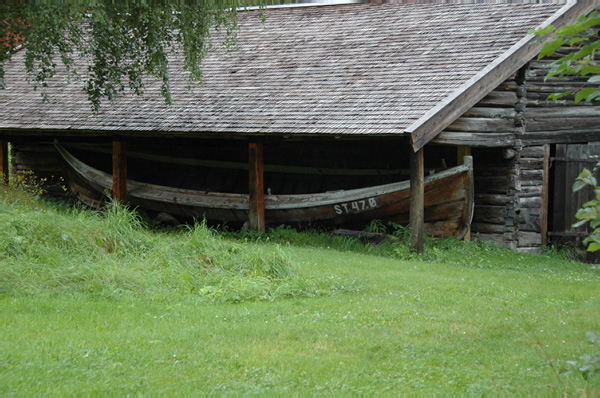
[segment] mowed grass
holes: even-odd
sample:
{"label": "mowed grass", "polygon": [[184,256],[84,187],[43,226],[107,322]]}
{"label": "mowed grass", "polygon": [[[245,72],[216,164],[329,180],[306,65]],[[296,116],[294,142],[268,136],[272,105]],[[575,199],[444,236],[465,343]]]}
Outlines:
{"label": "mowed grass", "polygon": [[172,231],[149,231],[134,213],[122,210],[100,213],[68,209],[8,194],[0,203],[0,394],[149,393],[307,393],[446,393],[552,394],[562,393],[598,395],[599,380],[586,381],[577,373],[562,375],[568,361],[595,350],[584,340],[587,330],[600,330],[600,270],[591,266],[570,261],[558,254],[539,256],[518,254],[480,244],[428,243],[428,254],[421,259],[407,253],[401,241],[375,248],[317,233],[299,234],[286,229],[266,236],[248,236],[233,240],[219,235],[202,226]]}

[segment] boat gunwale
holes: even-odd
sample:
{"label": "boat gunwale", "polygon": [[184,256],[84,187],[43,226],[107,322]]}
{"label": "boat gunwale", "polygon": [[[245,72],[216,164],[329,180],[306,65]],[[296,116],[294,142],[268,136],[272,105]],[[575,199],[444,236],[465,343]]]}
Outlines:
{"label": "boat gunwale", "polygon": [[[144,200],[167,202],[166,196],[170,196],[180,205],[239,210],[249,210],[249,194],[242,194],[192,190],[145,183],[128,179],[128,195]],[[310,208],[334,205],[349,202],[364,200],[405,190],[410,189],[410,181],[401,181],[393,183],[369,187],[348,190],[330,191],[320,193],[285,195],[271,195],[265,194],[265,210],[280,210]],[[112,175],[92,167],[78,159],[62,146],[59,142],[55,141],[54,145],[61,156],[80,177],[86,179],[85,172],[95,175],[101,181],[94,181],[106,191],[112,190]],[[472,161],[465,164],[450,168],[426,177],[424,181],[426,186],[437,181],[467,172],[472,174]],[[161,192],[162,196],[155,193]]]}

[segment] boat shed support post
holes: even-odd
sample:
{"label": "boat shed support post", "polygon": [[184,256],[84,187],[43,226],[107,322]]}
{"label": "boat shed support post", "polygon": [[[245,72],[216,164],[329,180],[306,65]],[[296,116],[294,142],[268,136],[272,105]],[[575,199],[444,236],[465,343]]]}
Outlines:
{"label": "boat shed support post", "polygon": [[250,229],[263,232],[265,231],[264,189],[264,175],[263,152],[263,143],[249,143],[249,213]]}
{"label": "boat shed support post", "polygon": [[114,200],[124,204],[127,203],[127,166],[126,145],[126,141],[113,140],[113,151],[112,155],[113,171],[113,187],[112,192]]}
{"label": "boat shed support post", "polygon": [[8,141],[4,140],[0,140],[0,184],[7,185],[9,178],[9,162],[8,145]]}
{"label": "boat shed support post", "polygon": [[460,165],[464,164],[464,157],[467,156],[472,156],[471,146],[458,146],[457,149],[457,156],[458,164]]}
{"label": "boat shed support post", "polygon": [[[471,146],[458,146],[457,150],[458,164],[458,165],[462,165],[466,162],[464,162],[464,157],[467,156],[472,156]],[[471,241],[471,226],[469,225],[468,229],[463,239],[466,243]]]}
{"label": "boat shed support post", "polygon": [[411,149],[410,153],[410,220],[410,241],[411,249],[419,254],[424,253],[424,160],[423,147],[416,152]]}

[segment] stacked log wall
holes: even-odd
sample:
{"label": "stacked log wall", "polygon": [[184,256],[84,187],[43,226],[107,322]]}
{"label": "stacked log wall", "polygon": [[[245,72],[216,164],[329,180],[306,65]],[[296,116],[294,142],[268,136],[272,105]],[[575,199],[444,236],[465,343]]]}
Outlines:
{"label": "stacked log wall", "polygon": [[[550,143],[557,144],[584,143],[598,140],[600,121],[600,106],[597,101],[590,103],[583,101],[575,103],[573,94],[557,100],[551,100],[547,97],[554,93],[573,92],[585,87],[595,87],[600,89],[600,84],[587,84],[588,77],[556,76],[546,81],[544,81],[551,64],[556,58],[531,61],[526,67],[523,85],[527,99],[524,112],[525,130],[516,145],[526,146],[539,145]],[[557,55],[564,55],[570,50],[560,50]]]}
{"label": "stacked log wall", "polygon": [[527,252],[538,252],[542,245],[542,206],[543,184],[543,166],[545,150],[544,146],[524,147],[519,152],[511,148],[499,149],[474,149],[474,161],[478,162],[475,171],[475,211],[472,229],[481,239],[490,241],[501,247]]}
{"label": "stacked log wall", "polygon": [[515,190],[515,208],[514,213],[516,228],[515,235],[518,251],[534,252],[539,251],[542,245],[542,208],[544,189],[544,160],[545,150],[544,146],[531,146],[521,148],[517,156],[516,162],[517,176],[517,186]]}
{"label": "stacked log wall", "polygon": [[519,115],[517,104],[519,103],[519,92],[521,85],[519,81],[519,74],[514,74],[485,97],[449,126],[431,142],[436,144],[468,146],[472,147],[499,148],[512,147],[515,143],[516,136],[521,127],[517,119]]}
{"label": "stacked log wall", "polygon": [[480,239],[490,241],[501,247],[516,249],[517,243],[515,234],[516,230],[513,216],[515,203],[515,193],[518,181],[515,177],[516,163],[512,152],[499,148],[473,148],[475,188],[474,194],[475,208],[472,229],[472,233]]}
{"label": "stacked log wall", "polygon": [[478,238],[492,242],[498,246],[517,250],[524,241],[518,225],[522,221],[519,204],[521,185],[520,176],[521,164],[519,152],[515,146],[518,135],[522,133],[523,127],[523,70],[509,78],[443,131],[433,142],[441,144],[471,146],[473,155],[475,186],[475,209],[472,227],[472,233]]}
{"label": "stacked log wall", "polygon": [[21,181],[28,185],[35,180],[35,185],[41,184],[44,189],[54,194],[64,194],[64,174],[63,169],[59,155],[55,149],[53,143],[46,140],[17,140],[11,142],[11,174],[10,178],[14,181]]}
{"label": "stacked log wall", "polygon": [[[572,76],[554,77],[545,81],[551,62],[557,58],[531,61],[526,67],[523,85],[526,95],[527,102],[524,110],[524,132],[517,140],[516,145],[526,148],[533,148],[537,145],[548,144],[586,144],[600,140],[600,103],[597,101],[590,103],[583,102],[575,103],[573,94],[558,100],[551,100],[547,97],[553,93],[568,92],[575,92],[584,87],[596,87],[600,89],[600,85],[593,85],[587,84],[587,77],[582,78]],[[537,159],[537,164],[532,166],[523,180],[528,186],[529,193],[523,195],[523,200],[537,200],[543,181],[543,163],[538,163],[544,152],[540,151],[533,156]],[[572,206],[576,201],[576,197],[570,194],[572,184],[575,179],[562,181],[562,186],[555,185],[553,190],[564,190],[568,193],[564,203],[553,202],[554,213],[574,213]],[[561,57],[571,50],[562,49],[556,54]],[[550,174],[554,172],[555,167],[550,169]],[[550,222],[554,221],[550,214]],[[554,196],[553,191],[548,194]]]}
{"label": "stacked log wall", "polygon": [[531,61],[516,74],[499,86],[440,134],[433,142],[448,145],[463,145],[473,147],[475,174],[475,210],[472,231],[483,239],[492,241],[500,246],[530,252],[539,251],[543,243],[542,234],[542,213],[544,197],[544,159],[546,151],[544,145],[567,143],[586,143],[600,140],[600,103],[575,103],[573,95],[555,101],[547,98],[552,93],[579,90],[585,83],[587,78],[559,77],[544,81],[552,59]]}

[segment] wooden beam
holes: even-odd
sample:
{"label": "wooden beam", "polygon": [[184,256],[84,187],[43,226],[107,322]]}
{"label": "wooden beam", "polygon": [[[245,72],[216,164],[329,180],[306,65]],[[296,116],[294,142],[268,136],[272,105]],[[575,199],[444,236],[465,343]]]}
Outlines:
{"label": "wooden beam", "polygon": [[257,143],[249,143],[249,215],[250,227],[252,230],[264,232],[265,230],[264,192],[264,169],[263,148],[263,144]]}
{"label": "wooden beam", "polygon": [[[388,175],[409,174],[409,169],[390,169],[372,168],[368,169],[360,168],[354,169],[346,168],[299,166],[275,164],[264,164],[264,172],[287,173],[309,175],[374,176]],[[127,150],[127,155],[129,159],[142,159],[165,163],[212,168],[242,170],[247,170],[248,165],[247,162],[241,162],[210,160],[162,155],[138,151]],[[82,149],[86,151],[109,154],[112,153],[112,149],[104,144],[76,143],[65,143],[66,148]]]}
{"label": "wooden beam", "polygon": [[541,243],[542,247],[547,246],[548,224],[549,189],[550,158],[550,145],[546,144],[544,147],[545,152],[543,162],[543,182],[541,198],[540,220],[541,224]]}
{"label": "wooden beam", "polygon": [[[472,156],[471,146],[458,146],[457,149],[457,165],[461,165],[465,164],[465,156]],[[466,243],[471,241],[471,227],[470,224],[463,239]]]}
{"label": "wooden beam", "polygon": [[498,147],[502,148],[514,146],[516,137],[514,133],[491,133],[453,132],[445,130],[429,142],[436,144],[447,145],[454,145],[474,147],[484,147],[488,148],[493,147]]}
{"label": "wooden beam", "polygon": [[411,249],[420,254],[424,252],[424,162],[423,147],[415,152],[411,149],[410,154],[410,166],[411,170],[410,185],[410,213],[409,217],[411,240]]}
{"label": "wooden beam", "polygon": [[127,203],[127,166],[126,145],[126,141],[113,140],[113,151],[112,155],[113,167],[113,185],[112,194],[114,200],[124,204]]}
{"label": "wooden beam", "polygon": [[0,183],[6,185],[9,179],[9,160],[8,145],[8,141],[4,140],[0,140]]}
{"label": "wooden beam", "polygon": [[[544,43],[539,36],[529,34],[466,82],[410,126],[404,132],[411,134],[411,139],[414,150],[418,150],[435,137],[459,117],[539,53]],[[540,25],[541,28],[551,25],[559,27],[575,22],[579,17],[593,11],[598,4],[598,0],[571,0],[553,16]]]}

